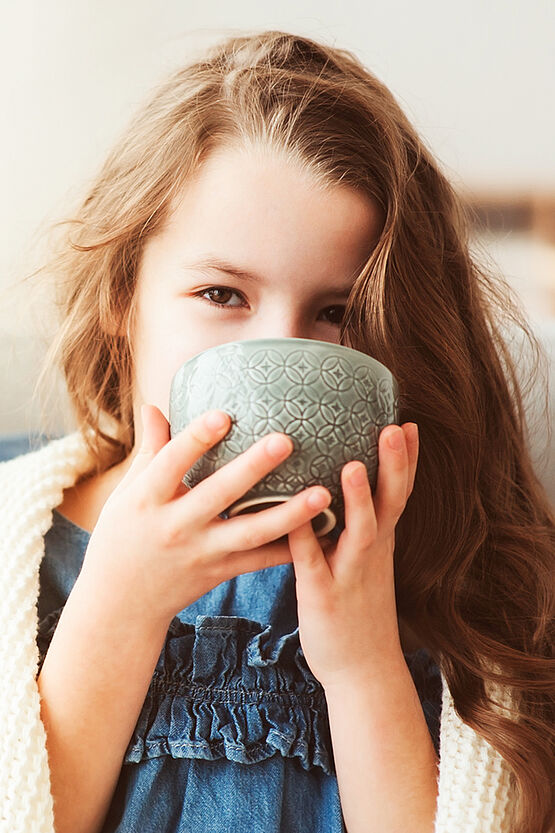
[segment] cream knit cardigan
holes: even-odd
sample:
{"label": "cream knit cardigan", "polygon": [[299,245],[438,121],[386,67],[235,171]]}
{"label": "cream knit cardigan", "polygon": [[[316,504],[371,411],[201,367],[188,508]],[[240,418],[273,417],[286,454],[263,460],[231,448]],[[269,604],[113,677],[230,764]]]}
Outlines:
{"label": "cream knit cardigan", "polygon": [[[54,833],[53,814],[45,731],[40,718],[40,702],[38,689],[37,606],[39,590],[39,566],[44,553],[44,537],[52,523],[52,510],[61,503],[64,489],[73,485],[80,474],[93,466],[81,433],[76,432],[50,442],[36,450],[0,464],[0,705],[3,718],[0,743],[0,833]],[[435,833],[508,833],[512,796],[507,765],[491,746],[459,719],[442,674],[443,689],[440,740],[439,787]]]}

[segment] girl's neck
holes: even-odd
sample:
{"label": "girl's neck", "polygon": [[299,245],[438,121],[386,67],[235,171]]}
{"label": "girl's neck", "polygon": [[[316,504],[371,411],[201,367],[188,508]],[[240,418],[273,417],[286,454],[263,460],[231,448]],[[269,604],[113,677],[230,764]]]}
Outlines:
{"label": "girl's neck", "polygon": [[123,461],[98,475],[90,475],[64,491],[62,502],[57,508],[59,513],[88,532],[92,533],[105,502],[126,473],[132,461],[132,457],[130,456]]}

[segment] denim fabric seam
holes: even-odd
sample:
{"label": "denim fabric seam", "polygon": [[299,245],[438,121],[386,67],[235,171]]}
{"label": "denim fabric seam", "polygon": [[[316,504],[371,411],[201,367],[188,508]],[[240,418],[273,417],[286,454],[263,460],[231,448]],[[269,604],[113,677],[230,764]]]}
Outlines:
{"label": "denim fabric seam", "polygon": [[[227,631],[231,630],[235,632],[239,631],[246,632],[257,632],[262,623],[258,623],[254,622],[250,625],[242,622],[237,622],[237,619],[244,617],[228,617],[234,620],[227,625],[206,625],[202,623],[197,628],[198,630],[207,631],[211,630],[218,631]],[[262,625],[262,627],[268,627],[263,625]]]}
{"label": "denim fabric seam", "polygon": [[[216,750],[219,752],[228,749],[234,749],[242,753],[246,753],[251,757],[260,751],[265,751],[269,745],[267,739],[256,741],[249,741],[248,748],[244,742],[238,743],[232,741],[228,739],[224,741],[196,740],[183,740],[171,739],[171,745],[173,749],[182,751],[187,749]],[[269,731],[267,737],[276,735],[282,738],[285,742],[290,743],[295,740],[295,749],[300,748],[303,752],[307,753],[308,749],[308,742],[303,738],[295,738],[294,733],[286,734],[273,727]],[[166,741],[143,739],[145,749],[151,751],[166,745]]]}
{"label": "denim fabric seam", "polygon": [[152,679],[151,690],[149,694],[160,693],[167,695],[181,696],[192,701],[201,701],[205,702],[208,696],[213,702],[232,703],[250,705],[266,700],[287,705],[303,704],[311,706],[316,706],[325,702],[325,695],[323,691],[294,692],[289,690],[275,691],[264,689],[250,689],[238,687],[219,688],[191,683],[184,680],[176,681],[163,672],[155,672]]}

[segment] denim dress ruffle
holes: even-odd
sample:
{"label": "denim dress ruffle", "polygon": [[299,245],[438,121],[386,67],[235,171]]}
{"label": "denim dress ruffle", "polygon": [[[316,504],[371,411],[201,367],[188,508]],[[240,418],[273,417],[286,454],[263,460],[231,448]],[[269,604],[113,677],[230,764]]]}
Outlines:
{"label": "denim dress ruffle", "polygon": [[[136,725],[126,751],[121,774],[101,833],[225,833],[344,833],[324,690],[308,668],[299,640],[293,565],[287,564],[239,576],[221,584],[179,613],[172,621]],[[54,510],[54,523],[45,538],[45,553],[40,570],[39,621],[37,640],[41,667],[67,598],[81,568],[89,534]],[[417,688],[434,743],[438,752],[441,702],[441,680],[438,668],[424,650],[405,655]]]}

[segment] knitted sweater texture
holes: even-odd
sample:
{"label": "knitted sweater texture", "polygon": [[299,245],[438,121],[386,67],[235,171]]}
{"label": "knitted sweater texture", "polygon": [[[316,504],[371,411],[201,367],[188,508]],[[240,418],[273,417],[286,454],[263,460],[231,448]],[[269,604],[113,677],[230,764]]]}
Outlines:
{"label": "knitted sweater texture", "polygon": [[[81,474],[92,469],[92,460],[81,432],[76,432],[51,442],[37,450],[0,464],[0,709],[4,716],[0,741],[0,833],[54,833],[53,809],[45,730],[40,718],[40,699],[36,679],[38,672],[38,651],[36,640],[38,625],[39,567],[44,554],[44,537],[53,523],[52,511],[62,502],[63,490],[73,485]],[[435,833],[509,833],[512,796],[508,765],[494,749],[459,718],[442,673],[443,688],[440,739],[439,784]]]}

